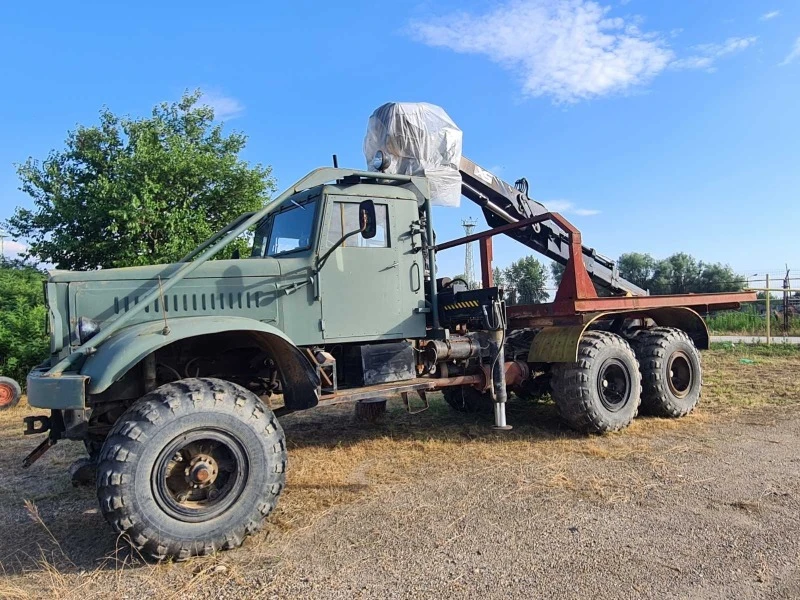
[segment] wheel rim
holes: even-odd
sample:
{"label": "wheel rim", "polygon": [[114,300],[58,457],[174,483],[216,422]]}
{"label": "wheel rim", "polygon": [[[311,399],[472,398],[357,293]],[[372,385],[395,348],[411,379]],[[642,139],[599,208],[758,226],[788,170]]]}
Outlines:
{"label": "wheel rim", "polygon": [[683,351],[676,351],[670,358],[668,365],[668,383],[671,393],[680,399],[687,396],[691,388],[693,380],[693,369],[688,356]]}
{"label": "wheel rim", "polygon": [[625,364],[621,361],[617,359],[608,359],[601,366],[597,382],[598,392],[601,402],[606,409],[612,412],[616,412],[620,410],[627,404],[630,397],[631,389],[631,380],[629,372]]}
{"label": "wheel rim", "polygon": [[6,407],[12,404],[14,400],[15,395],[15,391],[12,386],[6,383],[0,383],[0,408]]}
{"label": "wheel rim", "polygon": [[155,499],[160,508],[173,517],[182,521],[191,522],[205,521],[220,515],[235,504],[245,487],[249,476],[249,464],[241,443],[224,430],[201,429],[186,433],[176,438],[166,446],[157,459],[151,482]]}

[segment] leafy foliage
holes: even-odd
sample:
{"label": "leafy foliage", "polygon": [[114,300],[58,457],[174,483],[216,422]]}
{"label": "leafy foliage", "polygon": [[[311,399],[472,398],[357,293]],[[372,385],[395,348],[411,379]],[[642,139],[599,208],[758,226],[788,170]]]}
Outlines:
{"label": "leafy foliage", "polygon": [[544,267],[534,256],[527,256],[513,263],[504,270],[502,279],[505,285],[509,304],[530,304],[546,302],[548,298],[547,285],[547,275]]}
{"label": "leafy foliage", "polygon": [[621,256],[618,263],[621,276],[654,294],[710,293],[742,290],[745,282],[727,265],[698,261],[693,257],[685,253],[677,253],[658,261],[648,254],[636,253],[626,253]]}
{"label": "leafy foliage", "polygon": [[[645,253],[633,252],[622,254],[617,262],[620,274],[623,278],[653,294],[669,294],[706,293],[736,291],[743,289],[745,282],[727,265],[698,261],[687,253],[676,253],[660,261]],[[550,266],[553,279],[559,284],[565,268],[558,263],[552,262]]]}
{"label": "leafy foliage", "polygon": [[32,197],[35,209],[18,208],[6,225],[13,238],[26,238],[29,248],[27,256],[63,269],[93,269],[176,261],[236,216],[262,207],[275,187],[269,167],[250,165],[239,158],[247,139],[242,133],[223,134],[222,125],[214,123],[213,109],[197,104],[201,93],[195,92],[174,103],[162,103],[153,109],[151,118],[118,117],[106,109],[101,110],[99,126],[79,127],[67,136],[65,149],[52,151],[42,163],[32,158],[17,167],[22,190]]}
{"label": "leafy foliage", "polygon": [[[508,304],[521,304],[542,303],[548,300],[546,268],[533,256],[528,256],[513,263],[508,267],[504,269],[494,266],[493,271],[494,285],[505,290],[505,297]],[[452,278],[466,279],[465,275],[460,274]],[[476,282],[475,288],[479,288],[482,283]]]}
{"label": "leafy foliage", "polygon": [[43,302],[43,274],[34,268],[17,263],[0,262],[0,375],[12,377],[24,385],[27,372],[46,358],[49,351],[49,342],[45,329],[46,309]]}

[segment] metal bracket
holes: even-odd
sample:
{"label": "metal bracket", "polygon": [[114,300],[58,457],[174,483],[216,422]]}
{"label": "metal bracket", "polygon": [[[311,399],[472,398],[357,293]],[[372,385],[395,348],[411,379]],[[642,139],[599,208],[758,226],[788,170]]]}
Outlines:
{"label": "metal bracket", "polygon": [[49,449],[56,444],[56,440],[48,437],[40,444],[27,456],[23,460],[23,468],[28,468],[42,456]]}
{"label": "metal bracket", "polygon": [[401,392],[401,396],[404,404],[407,410],[410,415],[418,414],[425,411],[429,409],[430,406],[426,391],[424,390],[417,390],[417,393],[423,402],[423,407],[419,409],[413,410],[410,403],[409,398],[408,392]]}

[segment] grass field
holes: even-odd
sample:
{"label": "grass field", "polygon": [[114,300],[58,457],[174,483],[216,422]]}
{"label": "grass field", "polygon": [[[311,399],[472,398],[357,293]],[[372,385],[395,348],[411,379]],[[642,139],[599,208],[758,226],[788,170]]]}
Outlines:
{"label": "grass field", "polygon": [[[728,334],[743,335],[766,335],[766,319],[764,315],[755,312],[739,311],[729,311],[715,314],[706,318],[707,326],[712,333],[722,335]],[[771,334],[776,335],[786,334],[790,336],[800,335],[800,317],[793,316],[789,318],[789,331],[783,332],[783,321],[773,318],[771,322]]]}
{"label": "grass field", "polygon": [[[504,470],[515,483],[513,494],[553,493],[594,502],[625,503],[649,493],[653,479],[670,480],[672,469],[670,457],[703,452],[707,425],[731,419],[745,411],[800,404],[800,347],[727,345],[704,352],[704,391],[701,408],[681,421],[639,417],[627,431],[605,436],[579,436],[563,427],[550,400],[537,403],[513,401],[508,406],[508,418],[515,428],[509,433],[494,433],[485,419],[453,413],[436,394],[428,411],[414,417],[407,414],[399,401],[391,400],[388,414],[375,425],[355,420],[348,406],[291,415],[283,420],[289,446],[290,465],[287,488],[265,530],[247,542],[243,549],[179,564],[146,564],[131,555],[123,544],[119,544],[97,511],[93,490],[71,487],[65,470],[83,451],[74,443],[59,444],[29,471],[19,468],[21,459],[39,440],[22,438],[20,418],[33,412],[24,405],[0,414],[0,437],[2,441],[0,501],[4,507],[0,545],[0,598],[211,598],[218,589],[252,590],[269,585],[293,539],[343,505],[363,501],[373,495],[444,472],[452,474]],[[617,475],[607,478],[586,467],[593,464],[618,465]],[[416,509],[408,507],[409,527]]]}

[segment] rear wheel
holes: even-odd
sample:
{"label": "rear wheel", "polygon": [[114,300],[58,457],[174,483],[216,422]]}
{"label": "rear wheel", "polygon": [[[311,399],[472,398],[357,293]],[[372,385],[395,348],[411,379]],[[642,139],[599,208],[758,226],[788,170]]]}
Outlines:
{"label": "rear wheel", "polygon": [[258,529],[265,517],[272,511],[285,483],[286,449],[284,434],[272,412],[251,392],[230,382],[204,378],[182,380],[161,386],[138,401],[117,421],[103,445],[98,468],[97,487],[101,510],[114,529],[125,536],[145,557],[158,560],[170,557],[179,560],[239,546],[246,536]]}
{"label": "rear wheel", "polygon": [[702,373],[699,353],[691,339],[683,330],[665,327],[656,327],[638,333],[634,339],[633,344],[640,366],[642,377],[642,411],[653,415],[676,418],[684,416],[693,410],[700,398],[702,383]]}
{"label": "rear wheel", "polygon": [[587,331],[579,342],[578,362],[554,364],[552,368],[552,394],[561,416],[571,428],[584,432],[602,433],[616,431],[628,426],[636,415],[640,401],[641,379],[636,358],[632,349],[622,337],[606,331]]}

